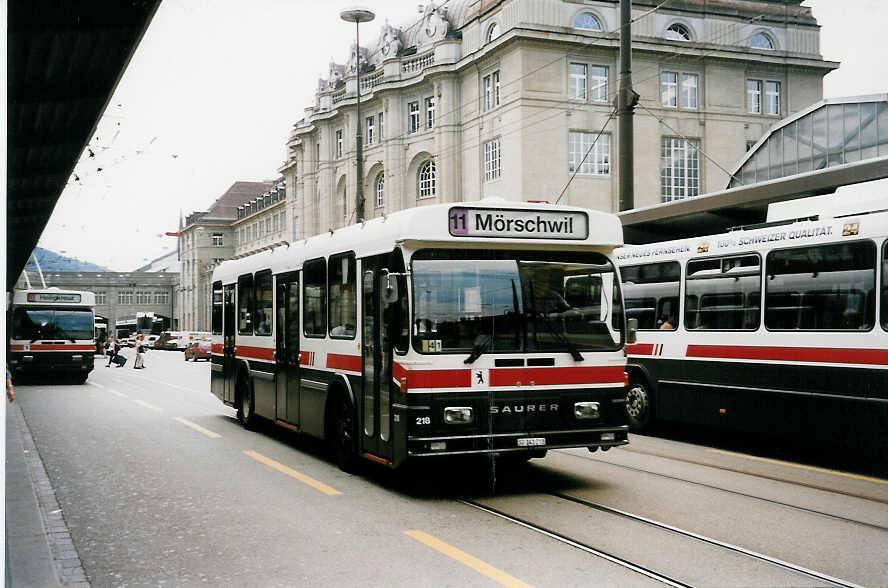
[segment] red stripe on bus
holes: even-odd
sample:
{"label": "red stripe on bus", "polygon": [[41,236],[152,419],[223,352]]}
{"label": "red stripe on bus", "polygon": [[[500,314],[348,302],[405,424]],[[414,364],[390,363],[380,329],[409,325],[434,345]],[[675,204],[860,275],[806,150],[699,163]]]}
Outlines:
{"label": "red stripe on bus", "polygon": [[471,370],[461,369],[453,369],[451,370],[412,370],[407,372],[408,376],[408,386],[410,389],[417,388],[446,388],[471,387]]}
{"label": "red stripe on bus", "polygon": [[360,356],[327,353],[326,367],[332,369],[340,369],[348,371],[358,372],[362,372],[362,361]]}
{"label": "red stripe on bus", "polygon": [[300,365],[309,366],[313,365],[313,352],[305,351],[300,351],[300,357],[299,361]]}
{"label": "red stripe on bus", "polygon": [[219,354],[223,353],[223,345],[221,344],[212,344],[211,347],[211,352]]}
{"label": "red stripe on bus", "polygon": [[880,349],[780,347],[762,346],[738,346],[688,345],[687,356],[693,357],[787,361],[835,363],[882,365],[888,365],[888,350]]}
{"label": "red stripe on bus", "polygon": [[624,366],[603,366],[601,367],[550,367],[538,368],[490,369],[490,386],[515,386],[519,384],[526,386],[533,382],[533,385],[574,385],[608,383],[622,385],[624,381]]}
{"label": "red stripe on bus", "polygon": [[[96,349],[95,345],[57,344],[32,344],[30,347],[30,351],[86,351],[90,350],[95,351]],[[11,346],[13,351],[25,351],[25,345],[21,344],[16,344]]]}
{"label": "red stripe on bus", "polygon": [[243,357],[253,359],[258,359],[272,361],[274,360],[274,349],[270,348],[259,347],[239,345],[236,346],[236,357]]}
{"label": "red stripe on bus", "polygon": [[627,354],[632,355],[653,355],[654,349],[654,344],[631,344],[627,346]]}

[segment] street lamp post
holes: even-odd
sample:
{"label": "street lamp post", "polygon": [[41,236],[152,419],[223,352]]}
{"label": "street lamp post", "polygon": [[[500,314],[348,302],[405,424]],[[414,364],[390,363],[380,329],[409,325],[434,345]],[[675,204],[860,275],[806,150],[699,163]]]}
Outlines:
{"label": "street lamp post", "polygon": [[344,10],[340,13],[340,17],[347,22],[354,22],[356,26],[356,73],[357,77],[356,124],[356,147],[357,167],[356,212],[357,222],[362,222],[364,218],[363,175],[363,154],[362,125],[360,105],[361,97],[360,75],[361,71],[360,56],[359,23],[372,21],[376,15],[369,9],[362,7],[352,7]]}

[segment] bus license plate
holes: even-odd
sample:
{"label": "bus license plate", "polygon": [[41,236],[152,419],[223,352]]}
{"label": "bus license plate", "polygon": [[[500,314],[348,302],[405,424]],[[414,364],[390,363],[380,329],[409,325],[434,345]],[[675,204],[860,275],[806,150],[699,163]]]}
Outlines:
{"label": "bus license plate", "polygon": [[535,437],[533,438],[519,438],[517,441],[517,446],[521,447],[542,446],[546,444],[545,438],[541,437]]}

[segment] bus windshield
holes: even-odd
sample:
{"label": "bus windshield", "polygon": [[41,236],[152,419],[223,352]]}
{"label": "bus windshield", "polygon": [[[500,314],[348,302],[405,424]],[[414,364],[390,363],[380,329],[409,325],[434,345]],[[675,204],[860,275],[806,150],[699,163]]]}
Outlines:
{"label": "bus windshield", "polygon": [[471,352],[473,358],[482,353],[569,352],[577,359],[582,359],[578,352],[612,350],[622,346],[623,313],[619,284],[612,264],[603,254],[578,252],[545,252],[423,250],[414,255],[412,266],[414,293],[413,339],[416,350],[423,353],[450,353]]}
{"label": "bus windshield", "polygon": [[13,320],[13,339],[34,341],[45,339],[86,340],[94,338],[94,316],[91,310],[47,309],[29,309],[20,307],[15,309]]}

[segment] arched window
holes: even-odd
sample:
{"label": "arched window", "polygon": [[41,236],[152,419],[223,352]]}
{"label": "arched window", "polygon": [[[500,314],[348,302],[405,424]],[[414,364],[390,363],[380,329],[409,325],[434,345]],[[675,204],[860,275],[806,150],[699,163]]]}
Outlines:
{"label": "arched window", "polygon": [[418,199],[431,198],[436,195],[436,166],[434,160],[428,160],[421,165],[418,176]]}
{"label": "arched window", "polygon": [[489,43],[495,39],[500,35],[500,28],[497,22],[493,22],[487,30],[486,39],[485,43]]}
{"label": "arched window", "polygon": [[377,177],[375,183],[376,207],[379,208],[384,206],[384,172],[380,172]]}
{"label": "arched window", "polygon": [[775,49],[774,43],[770,37],[764,33],[760,32],[751,37],[749,42],[749,46],[753,48],[771,50]]}
{"label": "arched window", "polygon": [[675,23],[668,27],[664,34],[664,38],[672,40],[685,41],[691,41],[692,37],[689,29],[685,26],[679,23]]}
{"label": "arched window", "polygon": [[601,23],[597,17],[590,12],[582,12],[574,18],[573,27],[577,29],[595,31],[602,31],[603,29]]}

